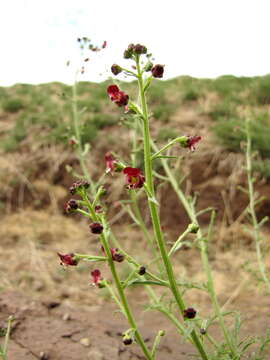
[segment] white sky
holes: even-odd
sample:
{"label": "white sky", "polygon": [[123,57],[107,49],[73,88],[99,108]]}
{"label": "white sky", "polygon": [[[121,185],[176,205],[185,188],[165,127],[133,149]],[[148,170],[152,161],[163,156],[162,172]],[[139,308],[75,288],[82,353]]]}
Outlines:
{"label": "white sky", "polygon": [[53,81],[72,82],[74,77],[74,68],[65,66],[68,59],[72,65],[78,64],[79,49],[76,41],[77,37],[86,36],[92,39],[94,44],[102,44],[103,40],[108,40],[108,49],[98,54],[90,54],[91,60],[87,65],[87,71],[81,79],[92,81],[104,80],[110,72],[108,70],[113,62],[127,66],[128,62],[122,58],[123,51],[130,42],[145,44],[154,55],[157,63],[165,64],[165,79],[185,74],[197,77],[214,77],[226,74],[241,76],[265,75],[270,72],[270,0],[168,0],[164,1],[142,0],[9,0],[0,0],[0,42],[1,46],[0,67],[0,85],[4,86],[16,83],[40,83]]}

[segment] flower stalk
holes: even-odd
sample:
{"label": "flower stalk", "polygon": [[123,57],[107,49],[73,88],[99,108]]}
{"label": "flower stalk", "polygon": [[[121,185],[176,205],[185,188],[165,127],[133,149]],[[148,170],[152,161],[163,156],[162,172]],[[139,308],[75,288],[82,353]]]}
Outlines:
{"label": "flower stalk", "polygon": [[[151,195],[151,199],[155,197],[154,190],[152,166],[150,147],[150,141],[149,118],[147,106],[144,89],[143,78],[140,66],[140,60],[139,56],[136,56],[136,66],[138,73],[138,82],[141,106],[143,115],[143,127],[144,149],[144,155],[145,175],[147,188]],[[170,285],[170,288],[173,294],[182,316],[185,309],[185,304],[179,291],[173,271],[172,266],[167,253],[159,219],[156,203],[150,199],[148,203],[151,215],[155,235],[166,271]],[[191,336],[193,342],[201,356],[203,360],[208,360],[208,357],[200,340],[195,331],[192,329]]]}

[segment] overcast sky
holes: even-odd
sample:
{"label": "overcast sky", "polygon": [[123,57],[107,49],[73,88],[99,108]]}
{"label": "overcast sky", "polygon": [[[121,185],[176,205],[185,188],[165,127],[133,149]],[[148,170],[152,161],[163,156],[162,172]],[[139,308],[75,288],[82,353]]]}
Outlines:
{"label": "overcast sky", "polygon": [[[214,77],[226,74],[241,76],[265,75],[270,72],[270,19],[270,0],[168,0],[164,1],[140,0],[113,0],[0,0],[0,38],[1,42],[0,73],[0,85],[4,86],[16,83],[40,83],[54,81],[73,83],[75,69],[79,64],[80,52],[76,41],[77,37],[86,36],[92,39],[94,44],[101,44],[106,39],[108,43],[107,49],[97,54],[92,53],[82,80],[97,81],[103,80],[108,76],[111,63],[128,64],[122,57],[123,51],[130,42],[145,44],[154,55],[157,63],[165,64],[166,79],[184,74],[196,77]],[[65,65],[68,60],[72,61],[70,68]]]}

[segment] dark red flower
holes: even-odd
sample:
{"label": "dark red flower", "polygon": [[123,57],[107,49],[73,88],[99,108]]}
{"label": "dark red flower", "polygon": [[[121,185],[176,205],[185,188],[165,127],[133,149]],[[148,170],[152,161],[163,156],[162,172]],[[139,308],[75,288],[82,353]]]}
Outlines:
{"label": "dark red flower", "polygon": [[195,144],[199,142],[202,138],[201,136],[188,136],[187,143],[186,147],[187,147],[192,151],[196,150],[195,149]]}
{"label": "dark red flower", "polygon": [[151,70],[153,77],[157,78],[161,78],[163,77],[164,69],[164,65],[163,65],[158,64],[154,66]]}
{"label": "dark red flower", "polygon": [[101,275],[101,273],[99,269],[96,269],[91,272],[92,278],[92,284],[96,286],[98,286],[101,280],[102,280]]}
{"label": "dark red flower", "polygon": [[76,266],[78,263],[78,259],[76,259],[75,254],[72,253],[68,254],[63,254],[57,253],[60,258],[60,264],[66,266]]}
{"label": "dark red flower", "polygon": [[102,49],[103,49],[107,47],[107,41],[104,41],[102,45]]}
{"label": "dark red flower", "polygon": [[112,173],[114,169],[115,161],[114,157],[113,156],[110,152],[107,152],[105,155],[106,169],[106,173]]}
{"label": "dark red flower", "polygon": [[95,210],[96,213],[102,213],[103,211],[103,209],[101,205],[96,205],[94,210]]}
{"label": "dark red flower", "polygon": [[112,102],[116,103],[119,107],[124,106],[125,106],[128,104],[129,96],[119,89],[117,85],[111,85],[107,87],[107,92]]}
{"label": "dark red flower", "polygon": [[[119,262],[123,262],[125,257],[124,255],[119,252],[118,248],[110,248],[110,250],[113,261]],[[105,253],[104,247],[102,246],[101,248],[104,253]]]}
{"label": "dark red flower", "polygon": [[140,188],[142,187],[145,180],[145,178],[141,172],[138,168],[137,168],[128,167],[124,168],[123,172],[125,176],[125,179],[127,186],[128,189],[133,189]]}
{"label": "dark red flower", "polygon": [[103,228],[102,224],[101,224],[97,222],[96,222],[94,223],[93,223],[89,225],[90,229],[93,234],[101,234],[103,232]]}
{"label": "dark red flower", "polygon": [[185,319],[186,318],[191,319],[195,318],[197,311],[193,308],[188,308],[186,309],[185,309],[183,313]]}

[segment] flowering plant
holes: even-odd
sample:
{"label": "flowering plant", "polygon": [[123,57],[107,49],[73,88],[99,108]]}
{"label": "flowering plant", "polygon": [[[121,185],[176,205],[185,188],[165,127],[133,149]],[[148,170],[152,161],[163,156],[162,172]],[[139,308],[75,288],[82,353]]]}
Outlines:
{"label": "flowering plant", "polygon": [[[142,135],[143,139],[144,170],[135,166],[134,154],[129,164],[119,161],[110,151],[105,154],[106,174],[118,174],[123,177],[133,208],[128,210],[133,219],[140,228],[153,254],[153,258],[148,265],[140,263],[132,254],[128,254],[118,243],[108,222],[106,209],[102,203],[102,197],[106,195],[102,185],[97,188],[86,181],[77,181],[70,188],[70,193],[78,195],[80,200],[71,199],[66,203],[65,208],[68,213],[77,212],[88,218],[90,222],[89,226],[91,233],[99,237],[101,248],[98,255],[75,254],[71,253],[65,254],[58,253],[62,265],[69,266],[76,266],[82,260],[106,264],[110,269],[112,281],[102,277],[102,269],[95,267],[91,272],[90,283],[100,288],[107,288],[112,298],[126,318],[130,328],[123,332],[123,343],[128,346],[135,342],[140,346],[145,359],[154,360],[161,338],[165,335],[163,330],[159,331],[150,349],[145,342],[129,304],[126,293],[126,288],[136,285],[144,286],[150,300],[149,308],[159,311],[172,322],[181,336],[195,347],[199,358],[204,360],[217,359],[228,359],[239,360],[250,344],[247,340],[239,343],[235,340],[235,332],[230,331],[225,324],[224,315],[219,305],[214,286],[213,277],[208,258],[208,243],[211,237],[215,213],[213,210],[208,232],[203,232],[199,226],[198,215],[195,209],[195,199],[186,198],[175,178],[170,168],[169,163],[170,156],[164,155],[165,151],[177,144],[193,152],[202,138],[198,135],[181,135],[159,149],[151,137],[149,124],[151,116],[148,110],[146,96],[152,81],[156,78],[162,78],[164,73],[164,65],[152,63],[152,56],[144,45],[138,44],[130,44],[124,52],[124,58],[133,62],[130,70],[117,64],[112,64],[111,71],[116,76],[122,72],[136,79],[138,85],[139,101],[135,102],[115,84],[108,85],[107,92],[109,99],[120,108],[124,108],[124,113],[133,116],[135,136]],[[160,160],[166,176],[184,207],[190,219],[190,223],[185,230],[174,242],[169,250],[165,241],[160,218],[159,204],[156,194],[155,174],[153,170],[153,164],[156,159]],[[183,241],[188,234],[194,234],[196,244],[200,252],[204,271],[207,277],[207,284],[180,284],[176,277],[171,258],[183,245]],[[209,293],[213,308],[212,315],[208,320],[201,316],[199,310],[184,302],[184,292],[193,288]],[[152,230],[148,230],[138,205],[138,199],[142,193],[147,200],[148,207],[151,216]],[[217,318],[225,341],[219,344],[210,334],[210,327]],[[171,294],[173,307],[163,300],[150,285],[161,287]],[[117,268],[124,262],[128,262],[130,269],[129,275],[124,278],[120,278]],[[150,265],[152,261],[156,267]],[[136,150],[136,140],[134,144]]]}

